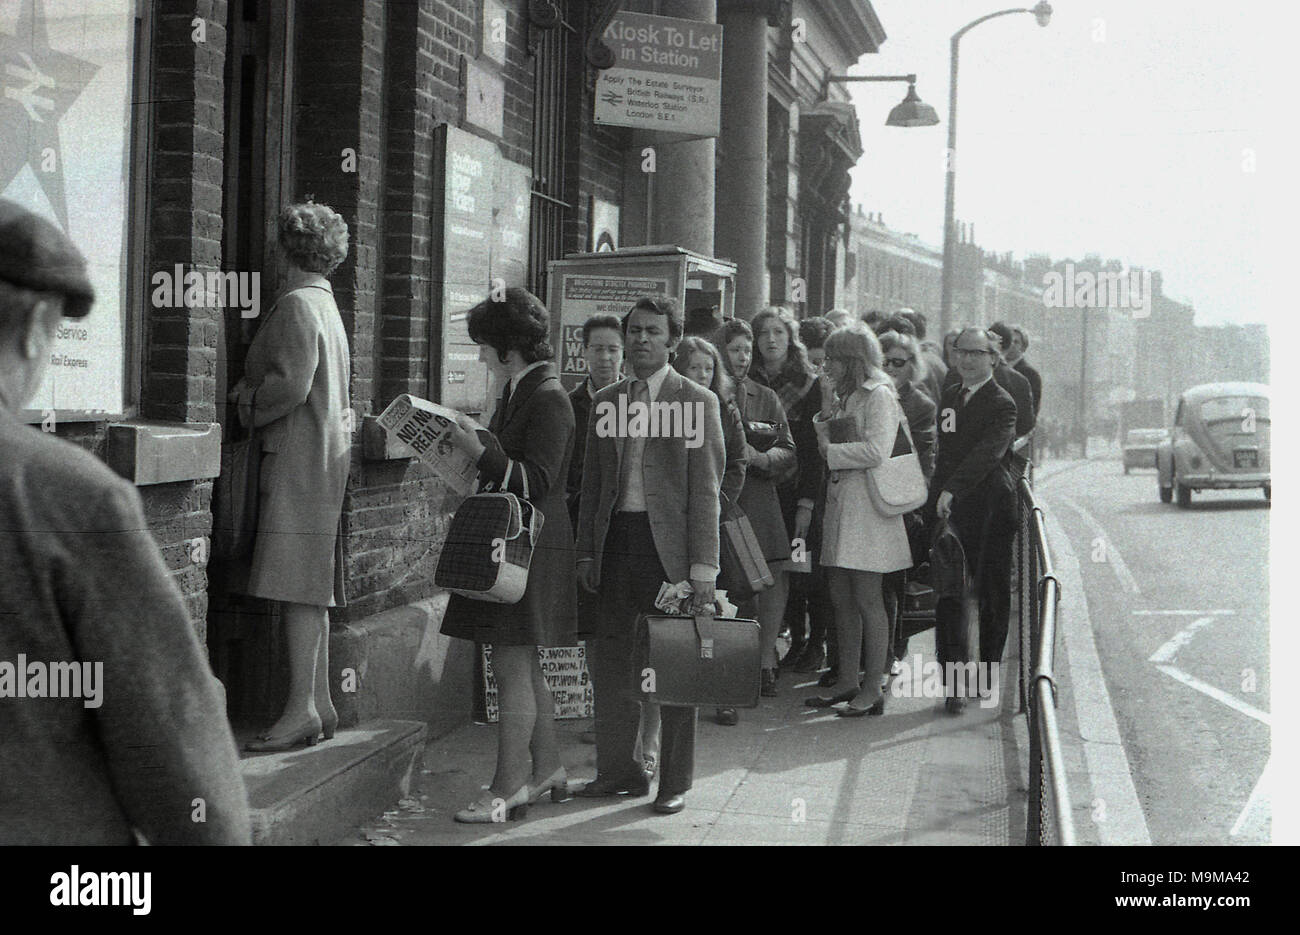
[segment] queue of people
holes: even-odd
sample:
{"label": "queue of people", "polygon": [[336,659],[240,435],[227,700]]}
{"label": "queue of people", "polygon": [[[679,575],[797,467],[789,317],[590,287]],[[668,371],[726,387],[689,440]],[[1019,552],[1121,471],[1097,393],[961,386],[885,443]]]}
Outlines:
{"label": "queue of people", "polygon": [[[800,322],[784,307],[761,308],[750,320],[721,321],[714,308],[692,310],[691,332],[675,299],[645,295],[621,316],[597,316],[581,328],[587,379],[566,393],[553,360],[550,313],[535,296],[515,287],[467,311],[468,332],[502,391],[486,429],[462,417],[448,439],[477,465],[479,491],[509,491],[544,515],[523,598],[508,605],[452,596],[442,624],[444,635],[492,645],[500,712],[495,773],[484,795],[454,815],[467,824],[518,817],[541,798],[647,796],[657,775],[656,813],[680,813],[693,783],[697,709],[640,701],[633,643],[638,617],[652,611],[662,585],[688,583],[691,613],[714,612],[724,520],[747,517],[773,582],[738,605],[760,625],[760,695],[777,697],[780,670],[823,674],[805,704],[851,718],[884,714],[888,680],[906,648],[898,623],[909,577],[923,564],[935,527],[949,526],[961,544],[979,607],[979,661],[999,663],[1008,630],[1015,478],[1024,468],[1042,381],[1023,356],[1029,341],[1020,329],[967,327],[946,335],[942,349],[926,340],[925,317],[909,309],[857,319],[842,309]],[[0,613],[27,629],[0,631],[6,646],[74,650],[103,661],[116,690],[97,717],[51,705],[51,723],[18,723],[3,709],[5,736],[43,745],[41,757],[0,757],[0,788],[25,790],[21,810],[0,814],[7,839],[50,839],[15,815],[64,815],[61,841],[121,842],[133,827],[155,841],[248,841],[249,819],[220,695],[144,522],[135,490],[75,447],[21,427],[13,418],[38,385],[58,320],[87,314],[93,299],[82,258],[57,229],[0,200],[0,243],[28,259],[21,267],[0,264],[0,428],[6,451],[0,483],[12,553],[42,556],[41,575],[0,573]],[[244,424],[261,431],[261,518],[242,592],[280,602],[289,644],[289,698],[278,721],[247,746],[256,751],[285,750],[331,737],[339,721],[328,693],[328,607],[342,605],[339,523],[349,462],[348,344],[327,278],[348,254],[347,225],[330,208],[309,203],[287,207],[278,227],[287,280],[248,352],[245,376],[229,394]],[[538,660],[538,647],[571,645],[585,638],[595,701],[596,777],[572,793],[553,724],[553,700]],[[598,432],[596,412],[640,402],[678,404],[704,414],[699,437]],[[895,454],[900,437],[909,439],[929,488],[923,508],[901,515],[884,513],[873,500],[871,472]],[[936,612],[939,660],[962,661],[971,650],[952,639],[963,602],[945,597]],[[54,604],[43,576],[80,584]],[[195,795],[208,804],[204,823],[184,818]],[[960,714],[965,700],[952,685],[946,708]],[[719,724],[737,724],[735,708],[718,708]],[[776,651],[783,627],[791,640],[784,658]],[[80,811],[57,805],[72,796]]]}
{"label": "queue of people", "polygon": [[[589,377],[567,396],[576,421],[548,418],[546,431],[527,434],[547,451],[457,436],[491,485],[501,466],[483,453],[495,443],[533,479],[531,498],[544,503],[553,477],[564,476],[578,587],[576,630],[587,637],[589,667],[596,698],[596,776],[572,794],[585,797],[648,797],[657,773],[656,813],[679,813],[693,781],[697,710],[642,702],[631,689],[636,679],[633,638],[638,617],[651,611],[661,585],[690,582],[692,613],[710,611],[719,581],[720,522],[741,514],[749,519],[774,583],[738,606],[760,624],[760,695],[778,696],[778,671],[824,672],[806,704],[847,718],[884,714],[888,683],[907,647],[899,625],[908,577],[926,560],[928,540],[938,524],[950,524],[965,552],[979,606],[979,661],[999,662],[1005,642],[1009,612],[1011,543],[1015,533],[1012,446],[1032,428],[1033,397],[1026,377],[1005,362],[1001,329],[963,328],[949,337],[946,354],[925,340],[925,318],[909,309],[868,321],[797,320],[785,308],[769,307],[744,320],[719,321],[712,310],[694,310],[688,322],[672,299],[646,296],[621,317],[593,317],[581,330]],[[509,691],[503,687],[498,773],[484,798],[456,816],[459,821],[487,821],[512,816],[545,793],[562,802],[568,788],[545,725],[545,681],[534,681],[535,694],[507,713]],[[513,289],[502,303],[485,302],[470,313],[471,335],[499,355],[526,346],[536,361],[517,360],[552,381],[545,312],[529,294]],[[654,401],[698,404],[706,414],[702,445],[690,448],[683,437],[608,436],[598,433],[594,407]],[[903,425],[930,487],[924,507],[903,515],[885,515],[871,502],[869,474],[893,453]],[[941,661],[971,661],[972,648],[954,643],[963,602],[946,599],[939,603],[936,641]],[[514,385],[522,370],[507,370],[511,380],[487,434],[497,434],[515,417]],[[528,651],[557,638],[554,622],[525,629]],[[450,611],[442,632],[484,641],[493,634],[460,629]],[[964,688],[952,684],[944,706],[955,715],[964,710]],[[494,319],[520,330],[484,330],[474,322],[495,306]],[[723,726],[738,723],[735,708],[713,712]],[[779,659],[776,644],[787,626],[791,649]],[[535,660],[517,679],[537,678]],[[995,377],[998,373],[1016,389],[1014,398]],[[548,573],[545,588],[563,586]]]}

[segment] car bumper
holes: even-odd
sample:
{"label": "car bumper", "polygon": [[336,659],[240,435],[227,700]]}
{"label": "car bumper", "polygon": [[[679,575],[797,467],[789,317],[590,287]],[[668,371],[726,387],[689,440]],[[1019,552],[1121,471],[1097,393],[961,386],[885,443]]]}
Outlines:
{"label": "car bumper", "polygon": [[1271,484],[1271,473],[1217,474],[1179,474],[1178,482],[1184,486],[1196,489],[1231,489],[1260,487]]}

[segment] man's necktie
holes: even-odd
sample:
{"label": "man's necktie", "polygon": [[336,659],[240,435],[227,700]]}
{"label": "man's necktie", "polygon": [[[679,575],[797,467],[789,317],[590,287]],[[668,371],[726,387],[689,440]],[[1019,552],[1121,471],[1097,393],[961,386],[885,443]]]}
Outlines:
{"label": "man's necktie", "polygon": [[[620,491],[625,500],[634,484],[639,491],[643,483],[642,468],[643,454],[646,440],[644,432],[638,436],[629,435],[624,443],[620,477]],[[648,412],[646,418],[635,419],[636,403],[648,404],[648,384],[641,380],[633,380],[629,392],[629,424],[635,420],[644,428],[648,429]]]}

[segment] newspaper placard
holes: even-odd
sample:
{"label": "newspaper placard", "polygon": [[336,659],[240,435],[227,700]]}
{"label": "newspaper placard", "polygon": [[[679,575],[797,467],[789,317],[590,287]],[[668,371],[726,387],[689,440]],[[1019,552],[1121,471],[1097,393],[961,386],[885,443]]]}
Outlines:
{"label": "newspaper placard", "polygon": [[[578,719],[594,717],[594,689],[587,669],[585,643],[581,641],[575,647],[538,647],[539,662],[555,702],[555,718],[560,719]],[[491,663],[492,646],[485,643],[482,647],[482,664],[485,705],[484,712],[487,723],[496,723],[499,718],[497,687]]]}
{"label": "newspaper placard", "polygon": [[477,468],[470,456],[450,442],[450,427],[462,413],[409,394],[402,394],[395,398],[379,417],[379,423],[393,440],[409,447],[414,455],[431,467],[447,485],[463,495],[472,492],[477,474]]}
{"label": "newspaper placard", "polygon": [[595,275],[585,272],[576,274],[566,272],[562,274],[561,309],[561,380],[569,390],[586,377],[586,369],[581,330],[587,319],[596,315],[613,315],[621,320],[637,300],[646,295],[665,296],[671,294],[672,285],[667,277],[653,275],[633,276],[619,274]]}

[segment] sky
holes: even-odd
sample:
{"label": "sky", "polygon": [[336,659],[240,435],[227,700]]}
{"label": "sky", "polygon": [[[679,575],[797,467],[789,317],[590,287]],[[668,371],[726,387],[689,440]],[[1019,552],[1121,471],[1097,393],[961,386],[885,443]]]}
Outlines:
{"label": "sky", "polygon": [[[986,250],[1079,258],[1090,253],[1163,272],[1165,293],[1194,305],[1198,324],[1269,321],[1258,273],[1264,241],[1262,214],[1267,208],[1266,168],[1278,166],[1280,151],[1264,139],[1279,106],[1264,100],[1268,31],[1281,28],[1266,0],[1229,3],[1195,0],[1055,0],[1051,24],[1041,29],[1028,12],[1000,17],[977,26],[961,40],[955,216],[975,226],[976,242]],[[852,173],[851,199],[895,229],[916,234],[936,247],[942,243],[950,36],[969,21],[1004,7],[996,0],[873,0],[888,37],[877,54],[864,55],[848,74],[918,74],[917,92],[940,113],[941,125],[927,128],[886,128],[885,117],[906,91],[906,84],[848,84],[857,108],[865,153]],[[1294,103],[1280,105],[1294,121]]]}

